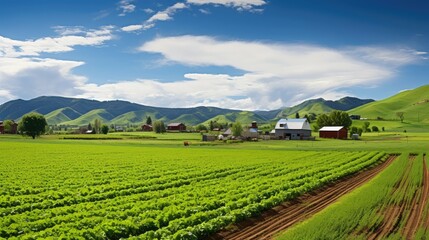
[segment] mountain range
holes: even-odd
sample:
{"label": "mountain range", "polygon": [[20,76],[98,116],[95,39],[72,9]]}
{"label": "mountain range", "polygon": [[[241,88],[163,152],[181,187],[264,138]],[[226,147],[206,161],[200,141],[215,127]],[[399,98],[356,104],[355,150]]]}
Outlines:
{"label": "mountain range", "polygon": [[18,121],[24,115],[31,112],[37,112],[44,115],[49,125],[86,125],[96,119],[100,119],[103,123],[123,125],[128,124],[139,124],[145,121],[148,116],[154,119],[166,122],[182,122],[189,125],[195,125],[211,121],[215,121],[223,123],[238,121],[244,123],[255,121],[263,123],[273,121],[285,117],[294,117],[297,112],[302,116],[311,113],[318,114],[332,111],[333,110],[348,110],[375,101],[370,99],[361,99],[350,97],[346,97],[336,101],[325,100],[321,98],[317,99],[309,100],[295,106],[271,111],[244,111],[218,108],[214,107],[174,108],[168,108],[154,107],[142,105],[125,101],[100,101],[84,99],[71,98],[48,96],[43,96],[28,100],[13,100],[0,105],[0,119],[12,119]]}

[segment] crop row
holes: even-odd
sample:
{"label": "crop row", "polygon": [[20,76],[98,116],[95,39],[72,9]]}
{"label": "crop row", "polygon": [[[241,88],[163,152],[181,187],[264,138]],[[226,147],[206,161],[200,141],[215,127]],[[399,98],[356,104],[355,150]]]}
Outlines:
{"label": "crop row", "polygon": [[363,239],[423,239],[429,232],[428,208],[429,204],[427,193],[429,189],[427,177],[428,172],[426,159],[421,155],[403,154],[377,177],[367,184],[344,198],[337,204],[329,208],[305,222],[285,232],[277,239],[348,239],[352,238]]}
{"label": "crop row", "polygon": [[[85,154],[79,154],[84,145],[61,152],[48,146],[42,153],[31,155],[31,147],[25,153],[17,154],[2,166],[4,172],[8,176],[0,187],[0,237],[8,238],[33,239],[53,237],[68,237],[87,239],[113,239],[135,237],[143,239],[170,238],[184,239],[201,238],[230,224],[258,214],[286,200],[293,199],[302,194],[370,166],[382,160],[385,154],[378,152],[318,152],[230,150],[226,153],[213,150],[187,149],[169,149],[170,154],[159,154],[164,149],[149,148],[145,149],[118,147],[110,148],[100,146]],[[33,169],[30,174],[24,175],[29,169]],[[29,162],[30,155],[36,158]],[[36,190],[32,190],[33,183]]]}

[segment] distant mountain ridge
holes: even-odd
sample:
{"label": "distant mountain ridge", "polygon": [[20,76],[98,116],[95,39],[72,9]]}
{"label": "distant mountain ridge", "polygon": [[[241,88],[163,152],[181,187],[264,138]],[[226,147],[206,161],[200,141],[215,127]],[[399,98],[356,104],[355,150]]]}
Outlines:
{"label": "distant mountain ridge", "polygon": [[18,120],[24,115],[31,112],[37,112],[46,116],[49,125],[86,125],[96,119],[100,119],[103,123],[124,125],[129,123],[132,124],[139,124],[144,122],[148,116],[155,120],[161,120],[165,122],[182,122],[189,125],[196,125],[202,123],[206,123],[210,121],[229,122],[239,121],[243,123],[247,123],[252,121],[265,122],[271,122],[283,117],[295,117],[296,111],[302,116],[309,113],[319,114],[336,110],[348,110],[361,105],[374,101],[370,99],[361,99],[350,97],[346,97],[336,101],[325,100],[321,98],[306,101],[293,107],[269,111],[244,111],[218,108],[214,107],[172,108],[152,107],[120,100],[108,101],[102,101],[83,99],[48,96],[43,96],[28,100],[13,100],[0,105],[0,120],[9,119]]}

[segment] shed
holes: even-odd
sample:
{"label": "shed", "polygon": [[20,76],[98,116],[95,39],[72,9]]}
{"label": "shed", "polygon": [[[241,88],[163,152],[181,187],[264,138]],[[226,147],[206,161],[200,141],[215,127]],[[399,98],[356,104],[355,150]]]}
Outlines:
{"label": "shed", "polygon": [[319,137],[322,138],[326,138],[343,139],[347,139],[348,137],[348,129],[343,126],[324,126],[326,127],[322,127],[319,131]]}
{"label": "shed", "polygon": [[179,132],[186,131],[186,125],[183,123],[171,123],[167,125],[167,131],[177,131]]}
{"label": "shed", "polygon": [[223,133],[221,134],[225,137],[227,137],[232,135],[232,130],[233,129],[229,128]]}
{"label": "shed", "polygon": [[280,119],[277,123],[274,130],[275,130],[275,138],[277,139],[296,140],[304,140],[311,139],[311,128],[309,123],[307,119],[305,118],[300,118],[296,119]]}
{"label": "shed", "polygon": [[143,124],[141,128],[142,128],[142,131],[153,131],[153,129],[152,125],[148,124]]}
{"label": "shed", "polygon": [[18,130],[17,131],[18,127],[18,124],[12,120],[12,124],[11,128],[9,132],[5,130],[4,126],[4,122],[2,121],[0,121],[0,134],[4,134],[6,133],[13,134],[17,134]]}

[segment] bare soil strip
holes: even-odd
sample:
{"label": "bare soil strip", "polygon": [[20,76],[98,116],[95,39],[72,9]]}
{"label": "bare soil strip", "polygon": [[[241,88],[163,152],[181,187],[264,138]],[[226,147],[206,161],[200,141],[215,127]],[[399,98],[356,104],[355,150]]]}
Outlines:
{"label": "bare soil strip", "polygon": [[292,202],[286,202],[270,210],[263,212],[260,217],[254,218],[240,223],[234,226],[234,229],[229,230],[225,230],[211,236],[209,239],[232,239],[236,240],[251,239],[270,239],[277,233],[295,224],[308,218],[331,204],[337,200],[342,196],[350,192],[371,179],[387,167],[392,162],[398,157],[393,155],[384,162],[372,168],[349,177],[329,186],[310,194],[305,195]]}
{"label": "bare soil strip", "polygon": [[[425,158],[423,158],[423,180],[421,189],[416,192],[416,196],[413,200],[413,208],[412,210],[403,234],[407,239],[413,239],[416,232],[420,226],[424,226],[424,218],[423,220],[425,208],[427,206],[428,200],[429,185],[428,180],[429,182],[428,176],[429,172],[427,168]],[[419,196],[421,197],[416,197]]]}
{"label": "bare soil strip", "polygon": [[[399,206],[392,203],[392,205],[387,205],[384,212],[380,213],[384,215],[383,224],[372,233],[368,236],[368,240],[381,239],[388,236],[389,234],[393,233],[398,226],[399,223],[403,217],[404,211],[407,208],[412,208],[406,205],[405,201],[404,203],[399,205]],[[407,167],[402,176],[401,179],[395,187],[391,195],[392,197],[397,191],[401,191],[405,192],[408,187],[408,180],[412,166],[412,162],[416,156],[410,155],[408,159],[409,161]]]}
{"label": "bare soil strip", "polygon": [[[424,159],[424,169],[423,190],[422,199],[423,203],[421,205],[422,211],[428,211],[429,203],[429,169],[427,165],[427,161],[426,156],[422,159]],[[423,226],[427,231],[429,228],[429,213],[425,217],[424,213],[421,217],[423,218],[421,221],[421,226]]]}

